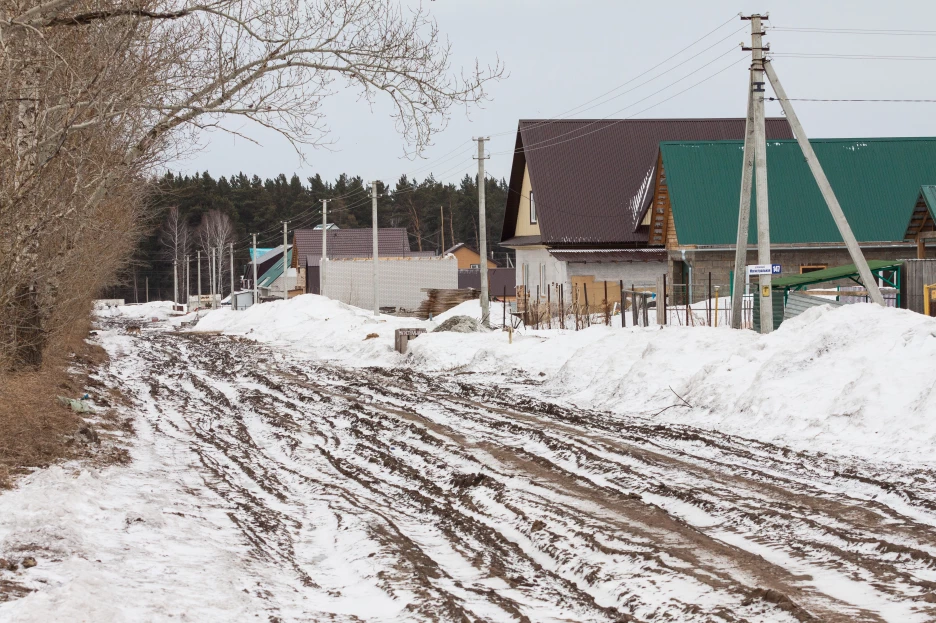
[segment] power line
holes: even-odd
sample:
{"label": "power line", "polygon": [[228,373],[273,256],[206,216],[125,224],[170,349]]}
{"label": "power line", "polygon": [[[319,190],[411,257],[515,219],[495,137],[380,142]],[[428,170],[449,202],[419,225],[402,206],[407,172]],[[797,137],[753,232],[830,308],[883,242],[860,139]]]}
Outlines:
{"label": "power line", "polygon": [[826,53],[809,53],[787,52],[772,52],[771,57],[811,58],[861,60],[924,61],[932,61],[936,60],[936,56],[891,55],[853,54],[855,55]]}
{"label": "power line", "polygon": [[[664,103],[704,83],[743,61],[747,59],[742,57],[718,71],[682,90],[625,118],[617,120],[588,132],[575,134],[583,128],[563,133],[555,137],[534,143],[529,146],[525,145],[521,150],[514,150],[497,152],[491,155],[499,155],[517,153],[522,150],[525,153],[555,146],[570,141],[579,139],[597,132],[605,130],[621,122],[632,118]],[[687,78],[695,74],[693,73],[685,76],[639,100],[627,106],[612,113],[604,118],[590,122],[582,127],[588,127],[607,120],[614,115],[634,106],[656,95]],[[736,49],[733,49],[707,63],[703,67],[708,66]],[[571,134],[577,135],[557,142],[556,139]]]}
{"label": "power line", "polygon": [[767,101],[794,101],[817,102],[877,102],[900,103],[936,103],[936,99],[844,99],[822,98],[785,98],[767,97]]}
{"label": "power line", "polygon": [[[736,19],[739,14],[735,14],[728,20],[694,41],[674,54],[630,79],[580,105],[561,113],[553,118],[563,118],[568,115],[575,114],[582,108],[593,102],[606,96],[646,75],[687,51],[722,28]],[[728,38],[736,34],[746,27],[742,27],[700,52],[704,52],[714,47]],[[497,137],[516,133],[513,129],[511,131],[492,134],[491,137]],[[544,125],[549,122],[544,122],[541,124],[535,124],[529,127],[529,129]],[[656,76],[659,77],[679,66],[679,65]]]}
{"label": "power line", "polygon": [[847,28],[828,28],[796,27],[776,27],[770,26],[767,30],[774,31],[834,34],[878,35],[903,36],[936,36],[936,31],[930,30],[912,30],[890,29],[869,29]]}

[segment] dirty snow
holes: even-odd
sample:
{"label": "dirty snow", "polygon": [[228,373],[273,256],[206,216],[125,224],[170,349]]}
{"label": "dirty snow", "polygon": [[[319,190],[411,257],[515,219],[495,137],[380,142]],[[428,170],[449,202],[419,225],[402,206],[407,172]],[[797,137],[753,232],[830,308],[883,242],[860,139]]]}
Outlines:
{"label": "dirty snow", "polygon": [[[510,345],[506,331],[483,334],[430,333],[412,341],[406,358],[393,352],[393,330],[402,327],[433,328],[452,315],[481,316],[478,301],[465,302],[432,322],[386,316],[375,319],[370,312],[309,294],[286,302],[264,304],[241,312],[222,310],[209,313],[196,329],[239,335],[282,346],[311,358],[356,366],[407,365],[423,371],[468,371],[516,381],[518,373],[542,380],[536,391],[575,406],[646,417],[654,421],[690,424],[806,450],[901,460],[932,460],[931,450],[936,442],[936,400],[932,372],[936,365],[936,321],[908,311],[857,303],[840,308],[818,307],[784,323],[778,331],[767,336],[723,327],[594,327],[578,332],[567,330],[517,330]],[[378,333],[378,339],[365,339],[369,333]]]}

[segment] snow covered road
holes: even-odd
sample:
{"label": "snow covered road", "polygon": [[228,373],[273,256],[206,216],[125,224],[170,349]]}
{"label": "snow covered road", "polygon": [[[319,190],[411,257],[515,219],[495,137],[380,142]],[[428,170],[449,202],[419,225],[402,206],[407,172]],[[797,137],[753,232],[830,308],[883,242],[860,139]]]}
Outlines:
{"label": "snow covered road", "polygon": [[[559,406],[538,400],[535,379],[509,388],[470,374],[422,374],[407,368],[350,368],[318,364],[242,338],[144,331],[143,337],[111,337],[112,362],[100,379],[131,397],[138,413],[130,467],[113,466],[94,476],[37,475],[12,494],[37,507],[36,521],[42,523],[42,505],[28,496],[33,485],[53,492],[90,490],[95,500],[82,516],[84,530],[41,561],[27,597],[0,604],[0,619],[127,621],[509,620],[532,621],[936,621],[936,475],[931,470],[798,453],[785,448],[683,426],[647,424],[646,420]],[[0,519],[0,546],[29,531]],[[54,616],[93,607],[88,619]]]}

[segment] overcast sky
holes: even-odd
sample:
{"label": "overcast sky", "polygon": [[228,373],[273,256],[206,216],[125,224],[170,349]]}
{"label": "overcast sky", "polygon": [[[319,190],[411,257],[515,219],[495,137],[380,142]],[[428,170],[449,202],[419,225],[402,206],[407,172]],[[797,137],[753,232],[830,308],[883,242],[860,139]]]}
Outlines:
{"label": "overcast sky", "polygon": [[[204,135],[204,148],[192,157],[173,166],[176,171],[191,173],[206,171],[216,176],[245,172],[266,178],[296,172],[304,179],[315,172],[330,180],[342,172],[393,183],[403,172],[422,180],[431,170],[439,180],[454,181],[475,170],[473,136],[490,135],[488,173],[507,178],[518,118],[554,118],[622,85],[713,30],[718,30],[681,55],[570,116],[576,118],[739,117],[744,115],[748,53],[740,52],[738,43],[749,39],[749,23],[737,20],[736,13],[771,10],[769,24],[779,29],[767,34],[777,72],[791,98],[874,99],[936,99],[936,1],[786,0],[765,6],[747,1],[675,0],[664,2],[632,2],[620,0],[437,0],[425,2],[452,43],[455,68],[495,62],[499,55],[510,76],[490,87],[492,101],[466,115],[463,109],[454,110],[448,128],[438,135],[423,159],[407,160],[385,101],[371,110],[350,92],[338,93],[324,105],[335,146],[331,150],[309,150],[304,167],[290,145],[275,133],[238,122],[234,127],[260,142],[260,146],[218,131]],[[905,103],[797,102],[797,110],[809,137],[936,136],[936,103]],[[880,35],[782,31],[778,28],[928,30],[928,35]],[[779,56],[783,53],[930,57],[935,60],[862,60]],[[778,103],[768,103],[768,115],[781,115]],[[704,80],[684,93],[675,94]]]}

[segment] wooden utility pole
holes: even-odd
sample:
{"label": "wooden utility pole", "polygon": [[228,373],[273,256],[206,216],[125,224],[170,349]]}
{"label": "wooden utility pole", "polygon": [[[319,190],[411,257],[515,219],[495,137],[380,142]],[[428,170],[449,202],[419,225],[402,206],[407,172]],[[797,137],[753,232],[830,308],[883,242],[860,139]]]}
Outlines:
{"label": "wooden utility pole", "polygon": [[[756,14],[742,19],[751,21],[752,46],[746,49],[752,51],[751,80],[751,99],[753,110],[754,130],[753,134],[754,148],[754,181],[756,193],[758,248],[758,264],[771,265],[767,172],[765,119],[764,104],[765,89],[764,68],[764,52],[768,49],[763,46],[763,37],[762,20],[767,18]],[[773,329],[773,311],[771,285],[772,274],[759,274],[759,291],[756,296],[760,296],[760,333],[770,333]]]}
{"label": "wooden utility pole", "polygon": [[841,207],[812,147],[784,90],[770,61],[764,61],[764,67],[768,78],[788,120],[809,167],[850,254],[852,260],[855,265],[872,301],[884,307],[885,302]]}
{"label": "wooden utility pole", "polygon": [[320,279],[320,295],[325,296],[325,263],[327,259],[327,231],[328,227],[327,218],[327,213],[328,199],[322,200],[323,206],[323,220],[322,225],[323,229],[322,234],[322,252],[319,269]]}
{"label": "wooden utility pole", "polygon": [[440,234],[441,242],[440,255],[445,252],[444,231],[444,214],[443,207],[444,206],[440,205]]}
{"label": "wooden utility pole", "polygon": [[186,254],[185,259],[185,295],[184,302],[186,306],[186,312],[190,311],[188,307],[190,295],[190,256]]}
{"label": "wooden utility pole", "polygon": [[377,191],[377,182],[372,180],[372,190],[371,194],[372,202],[372,234],[373,256],[373,308],[375,316],[379,316],[379,303],[378,294],[379,290],[378,277],[378,257],[379,253],[378,244],[378,226],[377,203],[378,196]]}
{"label": "wooden utility pole", "polygon": [[288,300],[288,295],[287,273],[288,269],[288,236],[287,231],[288,221],[283,221],[283,270],[282,274],[283,286],[283,300]]}
{"label": "wooden utility pole", "polygon": [[196,308],[200,308],[201,304],[202,286],[201,278],[202,274],[200,249],[197,252],[197,272],[198,300]]}
{"label": "wooden utility pole", "polygon": [[253,254],[252,271],[253,303],[256,304],[259,302],[258,297],[257,272],[257,244],[256,240],[257,234],[253,232],[252,237]]}
{"label": "wooden utility pole", "polygon": [[178,303],[178,274],[177,259],[173,258],[173,276],[174,280],[173,293],[173,301],[174,305]]}
{"label": "wooden utility pole", "polygon": [[489,294],[487,260],[487,242],[485,196],[485,183],[484,162],[486,158],[484,154],[484,142],[489,139],[482,137],[475,139],[478,143],[478,173],[479,221],[478,225],[480,262],[480,299],[482,311],[482,325],[489,328]]}
{"label": "wooden utility pole", "polygon": [[747,109],[743,155],[742,177],[734,273],[733,277],[731,327],[737,329],[741,328],[742,306],[745,292],[741,289],[745,282],[751,200],[754,152],[753,141],[754,125],[753,90],[753,73],[749,71],[749,79]]}

